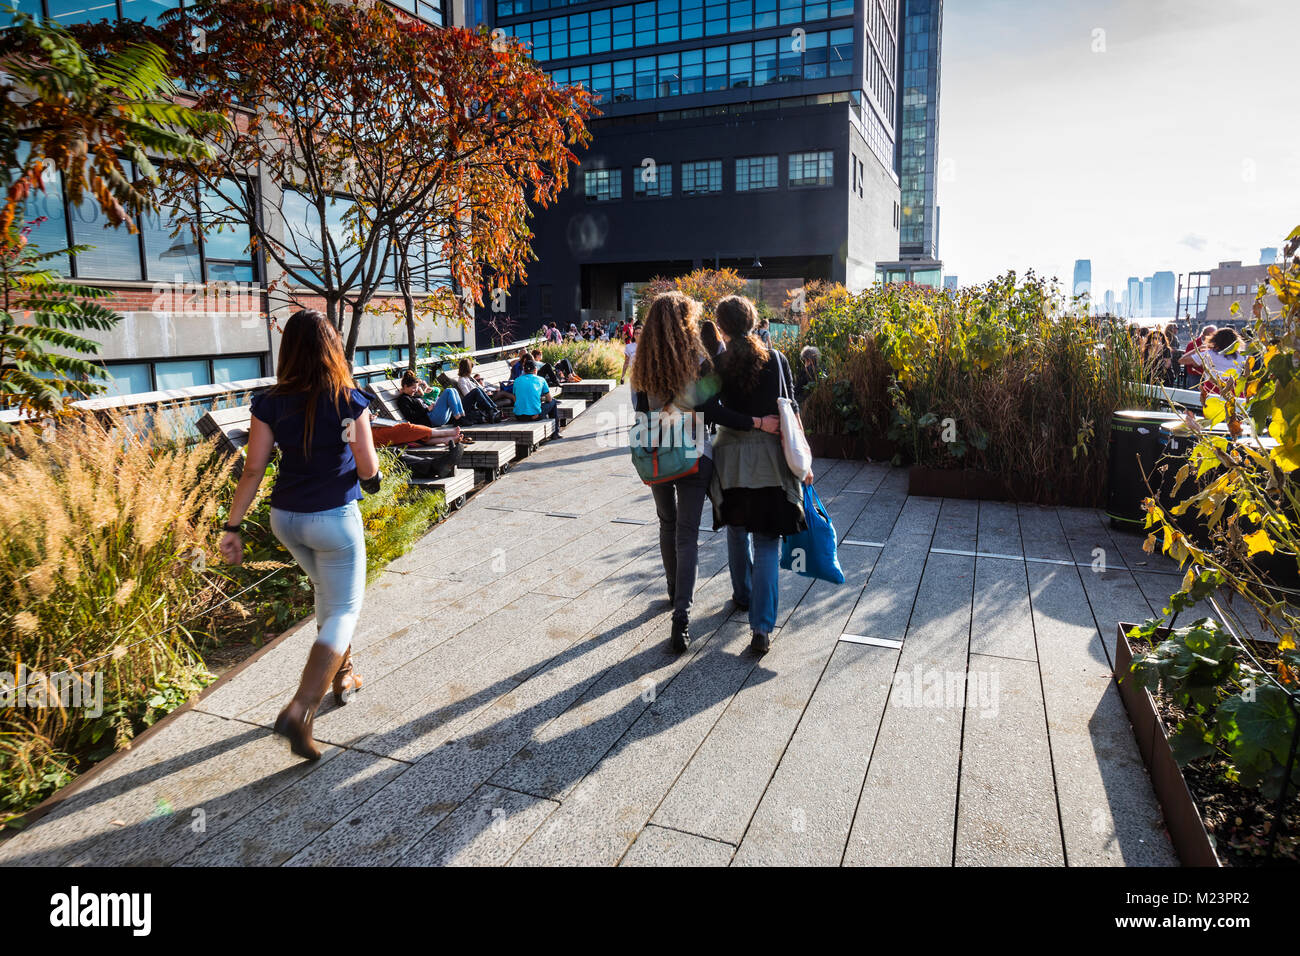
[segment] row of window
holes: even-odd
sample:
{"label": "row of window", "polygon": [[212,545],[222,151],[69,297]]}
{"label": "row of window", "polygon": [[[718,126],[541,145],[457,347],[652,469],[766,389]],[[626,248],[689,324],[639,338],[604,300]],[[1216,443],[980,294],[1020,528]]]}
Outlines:
{"label": "row of window", "polygon": [[[645,0],[645,2],[502,26],[502,31],[529,45],[534,58],[540,62],[716,36],[727,36],[755,30],[853,15],[853,0],[730,0]],[[791,41],[801,36],[791,31]]]}
{"label": "row of window", "polygon": [[550,71],[557,85],[584,85],[605,102],[619,103],[740,88],[760,87],[790,81],[851,75],[853,62],[852,29],[807,34],[805,48],[799,52],[790,51],[787,39],[780,44],[774,39],[593,64]]}
{"label": "row of window", "polygon": [[[187,225],[172,236],[174,218],[183,212],[173,209],[164,217],[152,212],[139,218],[139,232],[133,235],[124,228],[110,228],[97,202],[92,199],[75,206],[65,201],[61,174],[48,165],[44,177],[44,191],[36,193],[26,204],[22,215],[31,225],[30,240],[43,252],[54,252],[76,245],[89,247],[80,253],[58,257],[50,266],[62,275],[84,279],[193,283],[208,281],[235,282],[256,282],[256,264],[249,250],[248,228],[229,225],[196,241]],[[192,216],[195,208],[206,223],[225,219],[228,207],[212,193],[196,191],[184,214]],[[30,148],[25,143],[20,147],[19,160],[25,161]],[[132,163],[123,163],[127,177],[133,176]],[[231,181],[226,188],[239,188]]]}
{"label": "row of window", "polygon": [[[180,0],[15,0],[18,11],[68,24],[123,18],[158,25],[164,12],[183,6]],[[437,25],[443,24],[442,0],[388,0],[392,5],[419,16]],[[13,5],[14,0],[8,0],[7,5]]]}
{"label": "row of window", "polygon": [[1209,296],[1230,295],[1244,295],[1248,294],[1249,288],[1248,284],[1237,284],[1234,289],[1234,285],[1214,286],[1210,287]]}
{"label": "row of window", "polygon": [[[154,391],[178,389],[259,379],[266,376],[266,356],[262,354],[232,355],[139,362],[106,362],[103,366],[111,378],[106,384],[106,395],[121,396]],[[386,364],[406,364],[410,351],[407,347],[383,346],[369,349],[357,348],[353,363],[357,367]],[[432,356],[437,346],[425,345],[417,348],[418,357],[425,358]],[[364,384],[383,376],[375,375],[365,378]]]}
{"label": "row of window", "polygon": [[[828,150],[795,153],[789,154],[787,184],[792,188],[831,187],[834,182],[834,153]],[[734,168],[734,188],[738,193],[777,189],[779,182],[779,155],[736,158]],[[681,196],[694,196],[720,193],[723,189],[721,159],[685,162],[681,168]],[[634,197],[638,199],[667,198],[673,196],[673,165],[661,163],[649,163],[632,170]],[[584,170],[584,193],[589,203],[617,201],[623,198],[623,172],[621,168]]]}
{"label": "row of window", "polygon": [[245,355],[142,362],[111,362],[104,365],[111,377],[106,390],[106,395],[117,396],[257,379],[265,376],[262,355]]}
{"label": "row of window", "polygon": [[[172,210],[164,217],[152,212],[140,218],[138,234],[133,235],[123,228],[110,228],[96,201],[73,205],[64,200],[61,174],[47,167],[44,192],[37,192],[24,208],[24,221],[31,223],[30,241],[42,252],[55,252],[75,245],[84,247],[84,251],[59,257],[50,264],[61,275],[88,280],[142,281],[156,283],[255,283],[260,279],[257,259],[251,254],[248,227],[232,220],[231,207],[215,193],[198,190],[194,196],[204,226],[221,225],[196,240],[187,225],[173,236],[175,218],[182,211]],[[313,270],[305,264],[322,262],[317,209],[301,193],[285,190],[280,210],[286,226],[285,240],[290,259],[304,264],[294,273],[308,276]],[[438,261],[435,244],[418,241],[410,251],[412,290],[423,291],[449,284],[448,274]],[[350,238],[345,219],[351,201],[340,197],[327,206],[327,227],[338,248],[345,249]],[[381,289],[396,289],[396,255],[389,261]],[[221,191],[233,199],[240,185],[228,180]],[[21,146],[19,158],[25,160],[29,147]],[[123,163],[128,178],[132,173],[131,163]],[[192,215],[195,203],[184,214]]]}

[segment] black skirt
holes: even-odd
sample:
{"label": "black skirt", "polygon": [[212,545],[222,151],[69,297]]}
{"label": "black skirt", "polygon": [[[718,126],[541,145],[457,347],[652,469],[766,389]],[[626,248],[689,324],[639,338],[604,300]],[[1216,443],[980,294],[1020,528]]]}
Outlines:
{"label": "black skirt", "polygon": [[808,530],[802,511],[790,502],[784,489],[779,487],[748,488],[738,487],[723,490],[720,513],[715,509],[714,531],[726,526],[744,527],[748,532],[772,536],[788,536]]}

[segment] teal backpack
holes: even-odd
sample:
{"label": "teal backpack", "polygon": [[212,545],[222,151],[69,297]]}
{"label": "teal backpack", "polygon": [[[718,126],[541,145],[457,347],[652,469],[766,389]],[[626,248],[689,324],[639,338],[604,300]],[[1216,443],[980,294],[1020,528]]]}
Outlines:
{"label": "teal backpack", "polygon": [[695,418],[689,412],[674,416],[669,420],[661,420],[658,412],[650,411],[642,393],[638,393],[634,402],[635,420],[629,432],[629,443],[632,459],[639,477],[648,485],[666,483],[698,473],[703,450],[694,431]]}

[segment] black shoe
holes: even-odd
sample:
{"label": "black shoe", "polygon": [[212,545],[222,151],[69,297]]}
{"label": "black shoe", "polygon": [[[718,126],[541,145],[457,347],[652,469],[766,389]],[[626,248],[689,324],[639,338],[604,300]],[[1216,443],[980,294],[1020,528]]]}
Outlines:
{"label": "black shoe", "polygon": [[689,623],[685,621],[674,621],[672,625],[671,640],[671,646],[673,650],[678,653],[682,653],[688,650],[690,645]]}
{"label": "black shoe", "polygon": [[751,649],[760,655],[767,653],[770,649],[772,644],[772,637],[770,633],[761,633],[756,631],[752,632]]}

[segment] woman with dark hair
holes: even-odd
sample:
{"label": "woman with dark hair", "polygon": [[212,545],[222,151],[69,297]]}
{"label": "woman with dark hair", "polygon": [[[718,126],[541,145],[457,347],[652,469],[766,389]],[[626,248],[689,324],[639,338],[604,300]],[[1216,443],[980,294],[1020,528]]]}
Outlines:
{"label": "woman with dark hair", "polygon": [[[459,359],[456,389],[460,395],[465,409],[487,423],[499,422],[503,416],[495,401],[496,395],[489,396],[483,378],[473,372],[474,361],[467,356]],[[508,395],[509,401],[513,403],[513,393],[498,393],[503,396]]]}
{"label": "woman with dark hair", "polygon": [[313,761],[321,756],[311,734],[315,711],[332,683],[336,704],[343,705],[363,683],[352,667],[351,643],[361,608],[366,581],[366,553],[363,524],[357,502],[361,495],[359,480],[368,484],[379,477],[378,457],[372,441],[368,400],[354,385],[351,369],[335,327],[319,312],[303,310],[293,315],[285,325],[277,366],[277,384],[253,399],[246,460],[218,549],[229,564],[240,564],[244,554],[239,525],[253,502],[276,444],[282,455],[271,495],[271,530],[307,573],[314,587],[317,633],[295,696],[276,718],[274,732],[288,737],[293,753]]}
{"label": "woman with dark hair", "polygon": [[699,323],[699,338],[710,361],[716,361],[724,348],[717,327],[713,321],[708,319],[702,319]]}
{"label": "woman with dark hair", "polygon": [[[806,530],[802,488],[786,462],[779,434],[778,397],[789,398],[797,411],[791,370],[779,351],[767,348],[754,332],[758,317],[752,301],[738,295],[722,299],[716,308],[717,322],[726,346],[718,361],[721,405],[752,418],[750,429],[738,429],[723,423],[713,444],[715,476],[710,492],[714,513],[714,528],[727,527],[729,563],[735,608],[748,611],[754,650],[761,654],[770,649],[778,608],[778,578],[781,537]],[[814,476],[810,471],[804,482],[811,484]]]}
{"label": "woman with dark hair", "polygon": [[1218,394],[1225,375],[1230,372],[1237,372],[1244,363],[1244,358],[1240,353],[1241,340],[1236,331],[1229,326],[1214,331],[1207,341],[1201,343],[1193,350],[1182,356],[1179,361],[1181,365],[1202,369],[1203,377],[1200,386],[1202,399],[1211,394]]}
{"label": "woman with dark hair", "polygon": [[633,403],[640,427],[647,428],[652,441],[667,435],[678,441],[677,422],[698,451],[697,472],[651,486],[659,524],[659,542],[672,613],[671,647],[680,654],[690,647],[689,617],[697,575],[699,523],[713,472],[711,436],[699,421],[728,424],[740,430],[755,427],[751,417],[723,407],[717,399],[717,380],[696,326],[701,304],[676,290],[657,295],[649,307],[631,377]]}

